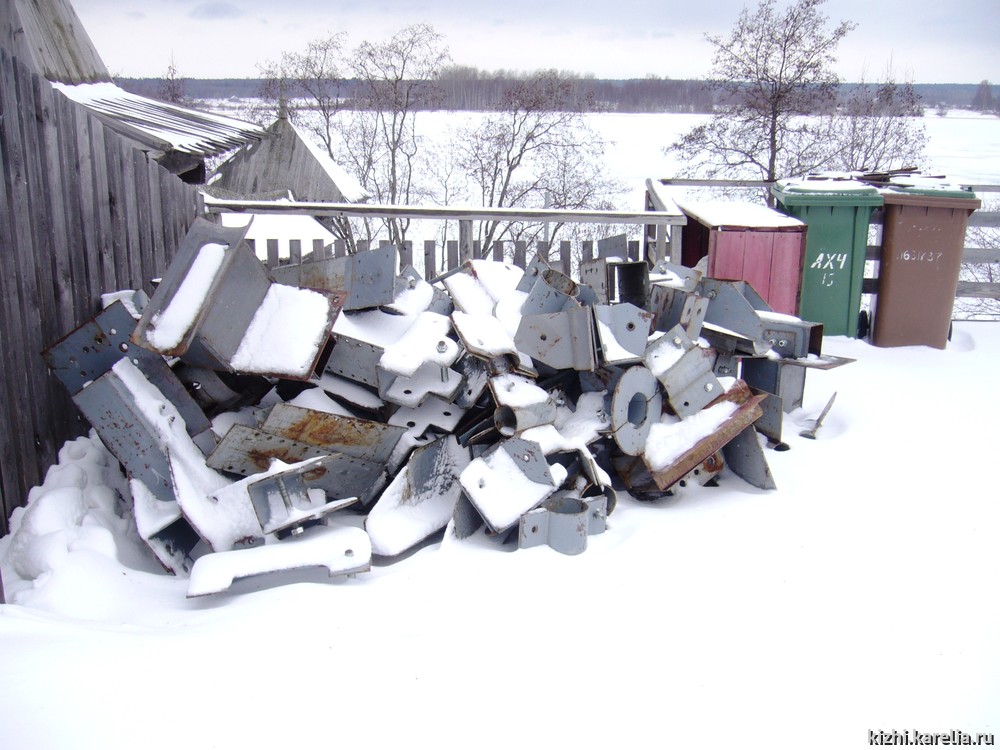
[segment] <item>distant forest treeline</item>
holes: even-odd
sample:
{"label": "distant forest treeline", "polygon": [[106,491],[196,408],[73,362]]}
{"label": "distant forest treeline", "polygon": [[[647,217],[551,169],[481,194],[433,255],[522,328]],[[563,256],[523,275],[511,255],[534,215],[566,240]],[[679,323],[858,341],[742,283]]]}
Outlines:
{"label": "distant forest treeline", "polygon": [[[574,93],[581,100],[589,100],[600,110],[631,113],[666,112],[707,113],[718,103],[717,95],[706,81],[698,80],[678,80],[654,77],[621,80],[601,79],[562,74],[574,84]],[[494,108],[499,101],[502,92],[511,82],[524,76],[503,71],[485,73],[474,68],[449,69],[439,81],[442,95],[438,108],[448,110],[482,111]],[[260,95],[261,83],[260,79],[205,79],[183,78],[172,82],[175,87],[178,83],[186,100],[251,99]],[[913,84],[913,89],[925,107],[968,108],[976,95],[979,84]],[[155,99],[164,89],[167,82],[162,78],[121,78],[116,81],[123,89]],[[346,80],[342,94],[349,99],[354,83]],[[842,84],[842,90],[847,94],[855,84]]]}

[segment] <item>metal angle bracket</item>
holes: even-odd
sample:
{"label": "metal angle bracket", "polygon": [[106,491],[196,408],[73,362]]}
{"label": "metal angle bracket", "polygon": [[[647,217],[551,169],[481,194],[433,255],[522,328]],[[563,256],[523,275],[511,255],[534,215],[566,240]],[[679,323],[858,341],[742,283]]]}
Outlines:
{"label": "metal angle bracket", "polygon": [[602,362],[609,365],[621,365],[637,363],[643,360],[654,314],[628,303],[610,305],[598,305],[593,307],[599,354]]}
{"label": "metal angle bracket", "polygon": [[[771,348],[764,336],[764,327],[758,311],[770,312],[770,308],[746,282],[720,280],[711,278],[702,278],[698,286],[698,293],[710,300],[704,319],[702,335],[706,336],[716,347],[730,352],[733,346],[751,355],[762,356]],[[712,336],[721,329],[723,341],[715,341]]]}
{"label": "metal angle bracket", "polygon": [[568,308],[581,306],[576,298],[579,290],[578,285],[571,278],[552,268],[548,268],[540,273],[522,305],[521,310],[522,315],[528,315],[557,312]]}
{"label": "metal angle bracket", "polygon": [[772,351],[784,358],[805,358],[811,355],[817,356],[821,354],[823,334],[823,324],[807,322],[786,315],[772,314],[765,312],[759,312],[763,327],[762,337],[770,346]]}
{"label": "metal angle bracket", "polygon": [[329,474],[329,457],[306,461],[286,470],[272,474],[248,485],[247,490],[253,507],[264,534],[273,534],[280,539],[288,535],[299,535],[307,528],[317,524],[330,513],[358,502],[358,496],[339,497],[329,502],[323,490],[309,484],[306,478],[319,472]]}
{"label": "metal angle bracket", "polygon": [[177,409],[184,421],[188,434],[193,437],[205,432],[211,425],[205,414],[161,355],[132,343],[130,337],[137,323],[123,303],[118,300],[43,352],[46,363],[72,396],[78,394],[89,383],[104,375],[120,360],[127,357],[142,373]]}
{"label": "metal angle bracket", "polygon": [[359,310],[373,308],[393,303],[395,295],[395,285],[396,247],[388,245],[346,256],[330,258],[277,268],[271,271],[277,282],[298,287],[330,292],[345,292],[343,310]]}
{"label": "metal angle bracket", "polygon": [[570,555],[580,554],[586,549],[588,536],[603,533],[607,527],[607,498],[602,495],[584,499],[565,493],[556,493],[537,508],[521,516],[519,525],[518,546],[523,549],[546,544],[560,553]]}
{"label": "metal angle bracket", "polygon": [[722,451],[726,462],[733,472],[753,486],[767,490],[777,488],[763,449],[758,438],[758,433],[754,426],[750,425],[743,430],[723,447]]}
{"label": "metal angle bracket", "polygon": [[713,372],[716,355],[715,350],[699,347],[689,337],[679,324],[650,345],[646,352],[644,363],[656,376],[665,391],[668,402],[675,413],[683,418],[694,415],[725,391]]}
{"label": "metal angle bracket", "polygon": [[540,444],[512,437],[495,445],[487,452],[471,461],[460,474],[460,481],[465,495],[493,533],[500,534],[515,526],[522,515],[537,506],[558,489]]}
{"label": "metal angle bracket", "polygon": [[513,341],[518,349],[543,364],[558,370],[571,368],[580,371],[594,370],[598,363],[595,343],[594,318],[590,308],[580,307],[553,313],[522,316]]}
{"label": "metal angle bracket", "polygon": [[385,465],[406,428],[353,417],[343,416],[301,407],[281,402],[273,407],[261,425],[261,430],[268,433],[279,435],[329,451],[341,453]]}
{"label": "metal angle bracket", "polygon": [[702,272],[696,269],[673,263],[664,258],[654,266],[650,279],[653,284],[671,288],[685,292],[694,292],[703,276]]}

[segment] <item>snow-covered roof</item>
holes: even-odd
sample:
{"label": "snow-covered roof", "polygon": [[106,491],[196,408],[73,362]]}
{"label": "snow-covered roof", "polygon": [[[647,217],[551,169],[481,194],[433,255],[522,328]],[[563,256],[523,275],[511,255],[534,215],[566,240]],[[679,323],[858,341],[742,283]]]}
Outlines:
{"label": "snow-covered roof", "polygon": [[804,226],[803,222],[762,205],[742,202],[720,201],[678,201],[678,204],[685,213],[710,227],[734,227],[775,228]]}
{"label": "snow-covered roof", "polygon": [[262,138],[265,131],[260,126],[235,119],[158,101],[128,92],[109,82],[72,85],[56,83],[52,84],[68,97],[96,114],[112,129],[145,145],[165,152],[172,151],[198,156],[216,155]]}
{"label": "snow-covered roof", "polygon": [[280,118],[266,128],[264,140],[238,152],[220,166],[209,182],[212,190],[221,189],[233,194],[249,197],[279,191],[289,192],[299,201],[349,203],[363,202],[369,196],[354,177],[341,167],[305,133],[286,118]]}

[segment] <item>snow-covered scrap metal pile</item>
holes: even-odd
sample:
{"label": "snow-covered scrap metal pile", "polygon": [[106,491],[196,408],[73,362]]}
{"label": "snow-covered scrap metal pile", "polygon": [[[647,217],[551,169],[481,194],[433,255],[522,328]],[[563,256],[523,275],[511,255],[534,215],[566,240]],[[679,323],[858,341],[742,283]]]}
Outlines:
{"label": "snow-covered scrap metal pile", "polygon": [[714,483],[725,465],[755,487],[774,488],[763,445],[781,446],[781,413],[801,404],[806,369],[844,363],[821,354],[822,327],[771,311],[748,284],[706,278],[691,268],[607,258],[584,262],[578,282],[536,260],[526,270],[490,261],[471,261],[431,284],[410,267],[397,274],[393,248],[267,270],[235,229],[198,221],[150,300],[140,293],[114,293],[101,313],[44,352],[49,365],[129,476],[130,498],[125,501],[139,534],[167,570],[190,577],[189,597],[226,590],[236,578],[301,567],[325,566],[332,575],[367,571],[374,557],[389,561],[444,531],[462,538],[479,533],[523,547],[545,544],[570,555],[585,550],[588,535],[604,532],[620,491],[644,500],[676,492],[690,482]]}

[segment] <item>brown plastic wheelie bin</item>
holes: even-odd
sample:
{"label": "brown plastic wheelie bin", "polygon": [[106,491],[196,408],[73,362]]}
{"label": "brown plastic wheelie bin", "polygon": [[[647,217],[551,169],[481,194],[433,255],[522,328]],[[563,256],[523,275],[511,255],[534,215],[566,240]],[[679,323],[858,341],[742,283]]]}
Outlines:
{"label": "brown plastic wheelie bin", "polygon": [[910,176],[891,180],[881,191],[884,201],[884,223],[878,289],[873,308],[872,344],[883,347],[925,345],[943,349],[947,344],[969,217],[982,204],[973,192],[937,178]]}

